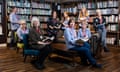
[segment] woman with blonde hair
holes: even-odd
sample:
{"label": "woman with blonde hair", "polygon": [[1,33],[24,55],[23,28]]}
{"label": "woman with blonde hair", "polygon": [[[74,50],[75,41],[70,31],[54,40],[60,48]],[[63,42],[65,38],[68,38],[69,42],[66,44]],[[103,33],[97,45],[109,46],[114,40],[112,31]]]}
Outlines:
{"label": "woman with blonde hair", "polygon": [[43,35],[40,29],[40,25],[39,20],[37,17],[33,17],[31,21],[31,27],[29,31],[29,40],[30,46],[32,49],[36,49],[40,51],[39,59],[35,62],[34,63],[33,65],[38,69],[44,69],[45,68],[44,63],[45,60],[48,55],[51,51],[50,47],[48,45],[52,42],[45,42],[41,41],[43,40]]}
{"label": "woman with blonde hair", "polygon": [[78,22],[80,22],[84,20],[88,21],[89,19],[89,15],[87,9],[84,7],[86,6],[84,6],[79,13]]}
{"label": "woman with blonde hair", "polygon": [[17,32],[18,39],[21,44],[23,39],[23,34],[28,34],[29,32],[29,30],[26,25],[26,21],[24,20],[20,20],[19,23],[20,23],[20,27],[18,28],[16,34]]}
{"label": "woman with blonde hair", "polygon": [[103,48],[105,52],[109,52],[109,49],[107,48],[106,39],[106,33],[107,31],[105,27],[106,21],[106,20],[102,15],[101,11],[98,9],[96,11],[96,16],[93,20],[93,23],[96,31],[99,33],[100,37],[100,41]]}

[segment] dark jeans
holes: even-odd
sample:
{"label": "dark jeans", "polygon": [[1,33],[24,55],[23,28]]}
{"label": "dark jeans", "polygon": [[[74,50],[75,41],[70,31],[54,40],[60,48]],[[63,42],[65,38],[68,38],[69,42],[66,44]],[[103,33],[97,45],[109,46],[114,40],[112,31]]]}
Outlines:
{"label": "dark jeans", "polygon": [[48,45],[43,48],[37,50],[41,51],[40,52],[39,59],[36,61],[41,65],[43,65],[44,62],[47,57],[50,53],[51,51],[51,49]]}
{"label": "dark jeans", "polygon": [[16,47],[16,41],[15,34],[16,30],[12,30],[11,33],[11,39],[10,46],[12,47]]}
{"label": "dark jeans", "polygon": [[87,59],[90,63],[91,64],[93,65],[96,64],[96,61],[92,56],[91,52],[89,48],[85,46],[77,46],[75,47],[70,49],[70,50],[77,51],[78,52],[80,57],[81,57],[81,61],[83,62],[87,62]]}

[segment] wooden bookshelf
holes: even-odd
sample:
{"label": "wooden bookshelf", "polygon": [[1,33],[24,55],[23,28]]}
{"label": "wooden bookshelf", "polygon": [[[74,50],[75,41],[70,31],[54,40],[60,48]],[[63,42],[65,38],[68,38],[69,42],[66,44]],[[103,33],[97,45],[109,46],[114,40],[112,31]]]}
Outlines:
{"label": "wooden bookshelf", "polygon": [[[10,31],[11,31],[9,17],[11,7],[15,6],[16,8],[17,6],[18,12],[17,13],[20,17],[20,19],[25,19],[27,23],[27,27],[30,28],[31,26],[31,18],[34,17],[34,16],[39,18],[40,22],[41,25],[40,25],[43,30],[45,30],[48,18],[51,16],[51,12],[52,8],[51,6],[52,2],[42,2],[39,0],[15,0],[17,1],[11,0],[7,0],[6,3],[6,15],[8,19],[7,20],[7,34],[8,36]],[[44,31],[43,31],[44,33],[46,32]],[[7,37],[10,38],[9,36]]]}
{"label": "wooden bookshelf", "polygon": [[[68,2],[63,3],[64,7],[63,5],[63,9],[62,14],[64,11],[68,11],[69,12],[71,17],[75,17],[76,21],[78,17],[78,12],[80,11],[83,6],[87,6],[86,7],[89,13],[90,17],[90,22],[87,22],[91,25],[89,26],[92,31],[90,32],[94,32],[94,30],[92,26],[93,24],[93,19],[95,16],[96,9],[100,9],[102,13],[102,15],[106,18],[107,26],[106,24],[107,32],[107,40],[109,40],[106,42],[109,42],[110,39],[111,39],[112,42],[116,42],[113,40],[118,40],[117,43],[118,46],[120,43],[119,44],[120,40],[120,34],[119,36],[120,32],[120,23],[118,23],[118,10],[120,15],[120,1],[118,0],[103,0],[105,1],[99,0],[95,0],[97,1],[91,1],[77,2],[79,1],[75,2],[75,4],[71,6],[67,6],[67,4],[64,4]],[[69,4],[73,2],[69,1],[68,1]],[[114,46],[114,43],[113,43],[110,44]],[[114,38],[108,38],[111,36]],[[75,8],[76,7],[78,8]]]}
{"label": "wooden bookshelf", "polygon": [[5,13],[5,6],[4,2],[6,2],[4,0],[0,0],[0,43],[5,43],[6,41],[6,26]]}

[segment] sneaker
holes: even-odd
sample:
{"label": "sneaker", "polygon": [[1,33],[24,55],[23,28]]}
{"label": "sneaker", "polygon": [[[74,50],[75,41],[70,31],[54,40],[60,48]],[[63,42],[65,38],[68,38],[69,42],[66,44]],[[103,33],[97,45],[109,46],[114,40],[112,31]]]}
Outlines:
{"label": "sneaker", "polygon": [[96,64],[92,65],[93,67],[98,68],[102,68],[102,64]]}
{"label": "sneaker", "polygon": [[104,52],[110,52],[110,50],[106,47],[104,47]]}

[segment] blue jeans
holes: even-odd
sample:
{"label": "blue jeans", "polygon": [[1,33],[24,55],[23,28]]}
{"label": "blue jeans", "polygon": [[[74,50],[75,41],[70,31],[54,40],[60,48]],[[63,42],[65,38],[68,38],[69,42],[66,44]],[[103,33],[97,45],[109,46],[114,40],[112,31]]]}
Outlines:
{"label": "blue jeans", "polygon": [[84,42],[83,47],[85,47],[89,49],[91,48],[89,43],[88,42]]}
{"label": "blue jeans", "polygon": [[101,30],[101,28],[98,29],[98,32],[100,36],[100,40],[101,44],[103,47],[107,47],[106,44],[106,30],[104,26]]}
{"label": "blue jeans", "polygon": [[75,47],[70,49],[70,50],[77,51],[78,52],[80,57],[81,57],[81,61],[86,62],[87,62],[87,59],[90,63],[91,64],[93,65],[96,64],[96,60],[92,57],[90,49],[87,47],[81,46],[77,46]]}

